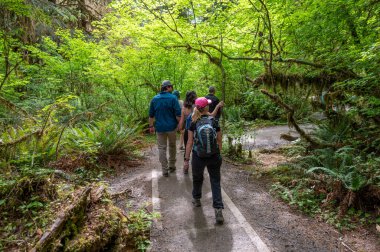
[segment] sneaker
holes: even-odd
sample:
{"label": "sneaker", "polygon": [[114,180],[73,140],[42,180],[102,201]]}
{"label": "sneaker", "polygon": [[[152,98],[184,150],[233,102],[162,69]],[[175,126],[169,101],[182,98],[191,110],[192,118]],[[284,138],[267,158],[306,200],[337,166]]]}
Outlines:
{"label": "sneaker", "polygon": [[162,175],[164,177],[168,177],[169,175],[169,173],[167,172],[163,172]]}
{"label": "sneaker", "polygon": [[184,145],[183,147],[182,145],[179,149],[182,151],[186,150],[185,149]]}
{"label": "sneaker", "polygon": [[192,202],[195,207],[200,207],[201,206],[201,202],[200,199],[193,199]]}
{"label": "sneaker", "polygon": [[175,172],[176,168],[177,167],[169,167],[169,172]]}
{"label": "sneaker", "polygon": [[224,223],[224,218],[222,213],[222,209],[221,208],[219,209],[215,209],[215,213],[216,223],[221,225],[222,224]]}

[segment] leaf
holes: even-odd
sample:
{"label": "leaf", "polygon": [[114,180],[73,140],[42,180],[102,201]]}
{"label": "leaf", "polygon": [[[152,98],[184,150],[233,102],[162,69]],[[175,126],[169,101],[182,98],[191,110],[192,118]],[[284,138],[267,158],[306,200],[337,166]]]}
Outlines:
{"label": "leaf", "polygon": [[44,206],[43,203],[42,203],[38,201],[34,201],[30,203],[25,207],[28,209],[38,208],[42,208]]}

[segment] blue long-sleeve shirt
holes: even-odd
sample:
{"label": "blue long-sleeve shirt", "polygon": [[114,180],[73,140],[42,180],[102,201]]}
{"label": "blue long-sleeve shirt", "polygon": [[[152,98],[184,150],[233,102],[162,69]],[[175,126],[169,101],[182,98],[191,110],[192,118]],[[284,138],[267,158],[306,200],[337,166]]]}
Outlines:
{"label": "blue long-sleeve shirt", "polygon": [[178,123],[176,117],[181,117],[181,110],[176,96],[173,95],[168,92],[162,92],[158,94],[151,100],[149,112],[149,117],[155,118],[155,127],[157,132],[168,132],[172,131],[176,129]]}

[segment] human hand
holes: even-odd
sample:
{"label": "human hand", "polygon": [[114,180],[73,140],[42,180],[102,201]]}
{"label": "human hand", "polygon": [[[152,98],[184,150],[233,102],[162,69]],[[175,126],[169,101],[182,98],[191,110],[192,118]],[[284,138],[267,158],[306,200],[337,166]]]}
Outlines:
{"label": "human hand", "polygon": [[188,174],[189,166],[189,160],[185,160],[184,163],[183,169],[185,174]]}
{"label": "human hand", "polygon": [[152,127],[149,127],[149,130],[150,134],[154,134],[155,133],[155,129],[154,126],[150,126]]}
{"label": "human hand", "polygon": [[225,105],[224,102],[225,101],[220,101],[217,105],[217,106],[222,107]]}

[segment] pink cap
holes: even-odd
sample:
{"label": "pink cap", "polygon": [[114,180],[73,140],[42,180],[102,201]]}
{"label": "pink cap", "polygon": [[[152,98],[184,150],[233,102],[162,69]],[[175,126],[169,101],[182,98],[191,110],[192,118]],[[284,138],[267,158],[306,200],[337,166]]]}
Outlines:
{"label": "pink cap", "polygon": [[201,98],[197,98],[195,101],[195,104],[197,108],[203,108],[212,103],[212,101],[208,99],[207,99],[204,97],[199,97]]}

